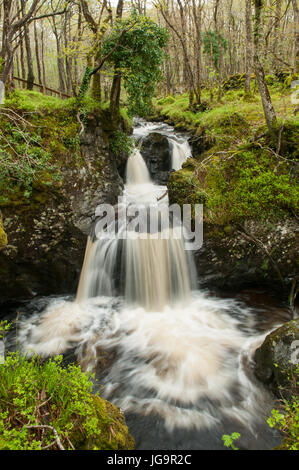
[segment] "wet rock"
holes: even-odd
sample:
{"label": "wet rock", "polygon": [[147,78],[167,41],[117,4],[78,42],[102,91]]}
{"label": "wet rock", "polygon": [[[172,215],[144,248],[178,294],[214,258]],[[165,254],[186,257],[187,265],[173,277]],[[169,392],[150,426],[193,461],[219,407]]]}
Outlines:
{"label": "wet rock", "polygon": [[263,344],[255,353],[255,374],[259,380],[270,387],[277,397],[289,398],[294,392],[294,387],[296,387],[296,367],[298,372],[299,356],[299,318],[285,324],[267,336]]}
{"label": "wet rock", "polygon": [[93,436],[89,437],[80,432],[75,431],[71,433],[71,440],[74,446],[78,450],[134,450],[135,444],[133,437],[130,434],[123,414],[120,409],[111,403],[97,396],[94,397],[95,409],[95,414],[99,421],[101,430],[100,436],[96,440]]}
{"label": "wet rock", "polygon": [[167,137],[157,132],[153,132],[144,138],[141,143],[141,153],[143,157],[146,162],[148,168],[152,179],[159,184],[164,185],[167,183],[171,170],[171,166],[172,152],[171,145]]}
{"label": "wet rock", "polygon": [[201,249],[195,252],[195,260],[198,271],[200,286],[208,288],[215,288],[235,290],[248,287],[263,287],[278,292],[283,297],[287,298],[291,289],[292,283],[298,279],[298,269],[296,259],[296,252],[298,248],[298,225],[296,221],[289,219],[277,224],[249,220],[245,222],[243,227],[232,225],[222,226],[204,223],[204,230],[203,245]]}
{"label": "wet rock", "polygon": [[85,131],[81,137],[81,165],[77,164],[73,161],[67,161],[61,171],[61,181],[57,184],[45,185],[41,183],[34,188],[30,200],[25,201],[20,198],[20,205],[13,201],[2,208],[4,229],[10,242],[0,252],[0,304],[13,299],[28,299],[38,295],[74,293],[77,287],[85,250],[86,240],[95,219],[95,210],[100,203],[116,204],[117,198],[121,193],[123,185],[118,173],[116,163],[109,149],[109,142],[99,117],[91,114],[85,124]]}

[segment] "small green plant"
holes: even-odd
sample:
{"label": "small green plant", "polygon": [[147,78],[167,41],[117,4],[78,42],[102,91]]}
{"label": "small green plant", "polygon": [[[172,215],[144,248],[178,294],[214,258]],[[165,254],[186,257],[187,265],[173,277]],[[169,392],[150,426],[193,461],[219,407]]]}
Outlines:
{"label": "small green plant", "polygon": [[133,139],[125,133],[122,131],[115,131],[110,139],[110,143],[111,149],[116,156],[118,156],[122,153],[124,153],[128,156],[131,154],[134,148],[135,143]]}
{"label": "small green plant", "polygon": [[[38,356],[28,359],[18,353],[8,353],[4,362],[0,367],[0,450],[31,450],[52,449],[69,450],[82,447],[86,441],[91,440],[92,445],[87,447],[113,448],[115,437],[119,431],[114,420],[113,409],[110,413],[107,403],[99,397],[91,394],[93,384],[91,375],[82,372],[79,366],[71,365],[63,368],[61,355],[43,362]],[[7,323],[2,324],[1,328],[7,329]]]}
{"label": "small green plant", "polygon": [[223,434],[222,439],[224,443],[224,446],[230,448],[234,450],[239,450],[234,444],[235,441],[241,437],[241,436],[239,433],[235,432],[230,435],[224,435]]}
{"label": "small green plant", "polygon": [[11,325],[10,323],[5,320],[6,321],[1,320],[3,321],[0,321],[0,340],[3,339],[3,338],[9,329],[10,329]]}
{"label": "small green plant", "polygon": [[298,391],[299,381],[299,365],[297,365],[288,378],[291,395],[289,399],[285,399],[283,400],[279,409],[273,409],[270,416],[267,420],[267,422],[271,428],[275,428],[281,431],[284,437],[283,442],[280,448],[287,450],[299,450],[299,395]]}

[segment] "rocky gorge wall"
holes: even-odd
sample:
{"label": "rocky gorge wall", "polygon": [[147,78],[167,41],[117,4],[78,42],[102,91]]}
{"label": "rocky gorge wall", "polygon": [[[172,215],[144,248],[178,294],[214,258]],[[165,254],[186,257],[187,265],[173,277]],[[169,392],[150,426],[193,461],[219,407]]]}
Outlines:
{"label": "rocky gorge wall", "polygon": [[[74,160],[66,161],[60,169],[60,179],[58,183],[49,185],[47,181],[40,180],[33,185],[33,190],[29,201],[10,199],[6,204],[2,204],[3,228],[0,224],[2,246],[0,250],[0,302],[30,298],[36,295],[62,294],[75,292],[84,256],[87,235],[95,217],[95,209],[101,202],[115,204],[122,189],[123,184],[117,170],[116,162],[110,151],[107,133],[103,130],[102,117],[95,113],[89,115],[85,123],[85,129],[80,138],[80,164],[76,165]],[[7,238],[7,245],[5,242],[4,228]]]}

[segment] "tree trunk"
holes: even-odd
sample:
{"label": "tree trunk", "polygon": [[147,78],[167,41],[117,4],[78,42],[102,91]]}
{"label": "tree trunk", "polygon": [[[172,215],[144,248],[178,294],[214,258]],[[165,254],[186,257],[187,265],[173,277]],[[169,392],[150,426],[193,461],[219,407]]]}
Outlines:
{"label": "tree trunk", "polygon": [[270,95],[268,87],[265,80],[265,76],[264,69],[261,62],[260,57],[260,40],[262,36],[261,29],[261,18],[264,1],[262,0],[254,0],[255,12],[254,37],[254,62],[256,78],[258,85],[262,101],[264,113],[267,125],[271,135],[274,136],[275,134],[275,126],[277,121],[275,112]]}
{"label": "tree trunk", "polygon": [[245,90],[245,94],[249,96],[251,89],[251,78],[253,67],[253,55],[252,32],[252,7],[251,0],[246,0],[246,13],[245,17],[246,29],[246,71]]}
{"label": "tree trunk", "polygon": [[273,64],[273,68],[276,73],[280,70],[280,61],[279,59],[282,54],[281,36],[280,31],[281,16],[282,4],[282,0],[277,0],[276,3],[275,20],[274,25],[273,46],[274,57]]}
{"label": "tree trunk", "polygon": [[298,0],[292,0],[293,7],[294,13],[294,69],[295,73],[299,74],[299,13]]}
{"label": "tree trunk", "polygon": [[[38,75],[38,82],[42,85],[42,76],[40,59],[39,46],[39,42],[37,29],[36,22],[34,22],[34,31],[35,47],[35,51],[37,67]],[[40,91],[43,92],[43,88],[41,85],[41,87]]]}
{"label": "tree trunk", "polygon": [[[121,73],[118,69],[118,67],[116,63],[114,74],[112,86],[110,96],[110,109],[112,116],[118,116],[119,114],[120,102],[121,80]],[[117,19],[121,19],[122,17],[124,0],[118,0],[118,2],[116,12],[116,17]]]}
{"label": "tree trunk", "polygon": [[44,29],[42,24],[41,37],[41,54],[42,72],[42,82],[44,87],[46,87],[46,69],[45,62],[44,39]]}
{"label": "tree trunk", "polygon": [[[26,22],[23,27],[24,31],[24,36],[26,52],[27,64],[27,89],[29,90],[33,90],[34,76],[33,62],[31,46],[30,35],[29,27],[27,22]],[[26,12],[26,0],[21,0],[22,15],[25,16]]]}
{"label": "tree trunk", "polygon": [[196,68],[196,77],[195,82],[197,102],[198,106],[201,102],[201,50],[202,42],[201,38],[202,20],[202,9],[201,0],[198,1],[198,5],[196,5],[196,0],[192,0],[192,6],[193,16],[196,33],[195,50],[194,49]]}

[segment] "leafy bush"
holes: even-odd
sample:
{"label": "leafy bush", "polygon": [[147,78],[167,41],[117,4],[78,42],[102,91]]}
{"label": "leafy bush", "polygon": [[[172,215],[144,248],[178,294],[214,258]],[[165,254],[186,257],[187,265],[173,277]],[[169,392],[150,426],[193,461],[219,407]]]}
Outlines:
{"label": "leafy bush", "polygon": [[132,448],[132,438],[128,439],[125,434],[127,430],[126,426],[120,425],[115,418],[115,408],[110,412],[106,402],[98,397],[91,394],[92,386],[91,376],[82,372],[79,366],[69,365],[66,368],[62,367],[62,357],[56,357],[43,362],[38,357],[34,357],[30,360],[18,353],[10,353],[3,364],[0,364],[0,450],[26,450],[92,448],[103,449]]}
{"label": "leafy bush", "polygon": [[127,134],[122,131],[115,131],[110,139],[110,143],[111,149],[116,156],[118,156],[122,153],[124,153],[128,156],[132,153],[134,146],[134,140],[127,135]]}
{"label": "leafy bush", "polygon": [[269,417],[267,421],[270,427],[278,429],[283,432],[284,438],[280,449],[287,450],[299,450],[299,395],[298,391],[299,381],[299,364],[296,368],[292,373],[292,377],[289,377],[289,383],[291,388],[292,394],[289,400],[284,399],[281,404],[280,408],[272,410],[271,417]]}
{"label": "leafy bush", "polygon": [[[108,62],[115,68],[121,71],[124,82],[125,89],[128,94],[128,108],[131,115],[137,114],[141,116],[145,116],[151,112],[151,101],[154,95],[156,85],[162,76],[161,67],[165,54],[164,49],[167,44],[168,38],[168,34],[166,29],[161,27],[149,18],[141,15],[134,11],[128,19],[122,20],[118,20],[115,24],[110,34],[106,36],[103,42],[102,51],[103,56],[111,53]],[[121,46],[115,49],[115,45],[119,40]]]}

